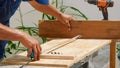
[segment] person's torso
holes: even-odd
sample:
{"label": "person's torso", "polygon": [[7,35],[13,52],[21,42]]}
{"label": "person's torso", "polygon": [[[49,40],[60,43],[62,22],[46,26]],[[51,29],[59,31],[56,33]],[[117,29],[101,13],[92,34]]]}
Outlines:
{"label": "person's torso", "polygon": [[13,15],[20,4],[21,2],[21,0],[0,0],[0,22],[5,24],[5,22],[9,20],[12,15]]}
{"label": "person's torso", "polygon": [[[22,1],[29,1],[31,0],[0,0],[0,23],[5,24],[3,25],[9,26],[9,20],[10,18],[15,12],[19,6],[21,2]],[[5,46],[7,42],[7,41],[2,40],[4,41],[0,40],[0,58],[4,56],[5,52]],[[49,2],[48,0],[36,0],[37,2],[43,4],[47,5]]]}
{"label": "person's torso", "polygon": [[[5,24],[3,25],[9,26],[9,21],[10,17],[14,14],[21,2],[21,0],[0,0],[0,23]],[[2,58],[5,54],[5,46],[7,42],[7,41],[0,40],[0,58]]]}

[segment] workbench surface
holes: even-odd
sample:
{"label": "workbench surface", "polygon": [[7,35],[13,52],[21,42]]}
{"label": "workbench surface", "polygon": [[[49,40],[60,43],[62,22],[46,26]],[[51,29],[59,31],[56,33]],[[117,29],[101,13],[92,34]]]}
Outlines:
{"label": "workbench surface", "polygon": [[[87,39],[79,39],[77,40],[72,42],[51,52],[46,55],[58,55],[59,57],[60,58],[55,59],[50,59],[44,58],[38,61],[31,62],[27,65],[34,66],[45,66],[41,68],[47,68],[45,67],[49,68],[50,67],[55,68],[53,67],[62,68],[68,68],[72,66],[76,63],[77,63],[85,58],[90,55],[97,51],[103,47],[111,43],[111,40],[103,40]],[[26,52],[22,52],[24,53],[19,54],[7,59],[0,64],[9,65],[22,65],[26,63],[27,63],[28,59],[26,56]],[[55,47],[56,45],[57,44],[67,40],[69,39],[55,39],[57,40],[53,40],[41,45],[42,49],[42,53],[43,53],[48,50]],[[64,56],[73,57],[73,58],[68,59],[65,57],[64,59]],[[61,58],[60,57],[62,57],[62,60]],[[63,55],[61,56],[60,55]]]}

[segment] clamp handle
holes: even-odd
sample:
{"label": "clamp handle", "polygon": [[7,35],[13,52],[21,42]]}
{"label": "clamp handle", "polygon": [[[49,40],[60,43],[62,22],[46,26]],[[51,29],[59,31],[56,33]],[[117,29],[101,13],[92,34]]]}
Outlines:
{"label": "clamp handle", "polygon": [[108,20],[108,12],[107,7],[100,7],[98,8],[102,11],[103,19],[104,20]]}
{"label": "clamp handle", "polygon": [[102,10],[103,20],[108,20],[108,12],[107,8],[102,8]]}
{"label": "clamp handle", "polygon": [[[32,49],[32,53],[30,55],[31,61],[34,57],[34,51]],[[28,52],[28,49],[27,50]]]}

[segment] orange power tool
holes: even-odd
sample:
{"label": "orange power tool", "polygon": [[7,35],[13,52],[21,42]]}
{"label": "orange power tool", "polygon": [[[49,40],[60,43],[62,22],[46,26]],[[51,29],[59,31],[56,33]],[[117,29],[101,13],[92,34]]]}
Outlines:
{"label": "orange power tool", "polygon": [[113,7],[114,3],[113,1],[109,0],[84,0],[86,1],[90,4],[98,5],[96,6],[98,7],[101,12],[102,10],[102,12],[104,19],[102,20],[108,20],[108,13],[107,8],[109,7]]}

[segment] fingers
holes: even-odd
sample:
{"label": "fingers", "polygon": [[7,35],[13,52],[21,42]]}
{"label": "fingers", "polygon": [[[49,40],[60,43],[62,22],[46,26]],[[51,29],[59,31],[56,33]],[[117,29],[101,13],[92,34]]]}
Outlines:
{"label": "fingers", "polygon": [[70,32],[71,28],[71,23],[70,23],[73,19],[73,17],[69,15],[63,14],[61,20],[60,20],[62,24],[65,24],[63,25],[67,26],[67,27]]}
{"label": "fingers", "polygon": [[36,44],[33,48],[34,54],[34,59],[32,60],[36,61],[37,59],[37,54],[38,56]]}
{"label": "fingers", "polygon": [[28,51],[27,57],[31,58],[30,57],[32,58],[32,56],[34,61],[35,61],[40,59],[41,49],[39,42],[31,36],[25,33],[23,36],[23,37],[20,41],[28,50]]}
{"label": "fingers", "polygon": [[61,20],[63,21],[60,20],[63,25],[64,25],[69,29],[67,30],[71,30],[71,26],[70,21],[72,20],[67,19],[65,20]]}
{"label": "fingers", "polygon": [[71,22],[73,19],[71,15],[66,21],[69,32],[71,29]]}
{"label": "fingers", "polygon": [[34,55],[34,61],[39,60],[40,60],[41,48],[39,44],[37,44],[37,45],[33,47]]}
{"label": "fingers", "polygon": [[32,50],[34,53],[34,57],[33,61],[35,61],[40,60],[41,48],[39,44],[35,44],[37,45],[33,45],[33,47],[29,48],[28,51],[27,57],[31,57],[29,56],[32,54]]}
{"label": "fingers", "polygon": [[38,56],[37,54],[37,60],[40,60],[41,49],[40,45],[37,45],[38,54],[37,52]]}
{"label": "fingers", "polygon": [[71,30],[71,25],[69,20],[65,20],[67,21],[65,22],[69,31]]}
{"label": "fingers", "polygon": [[31,57],[30,56],[32,52],[32,48],[29,48],[28,51],[27,57]]}

